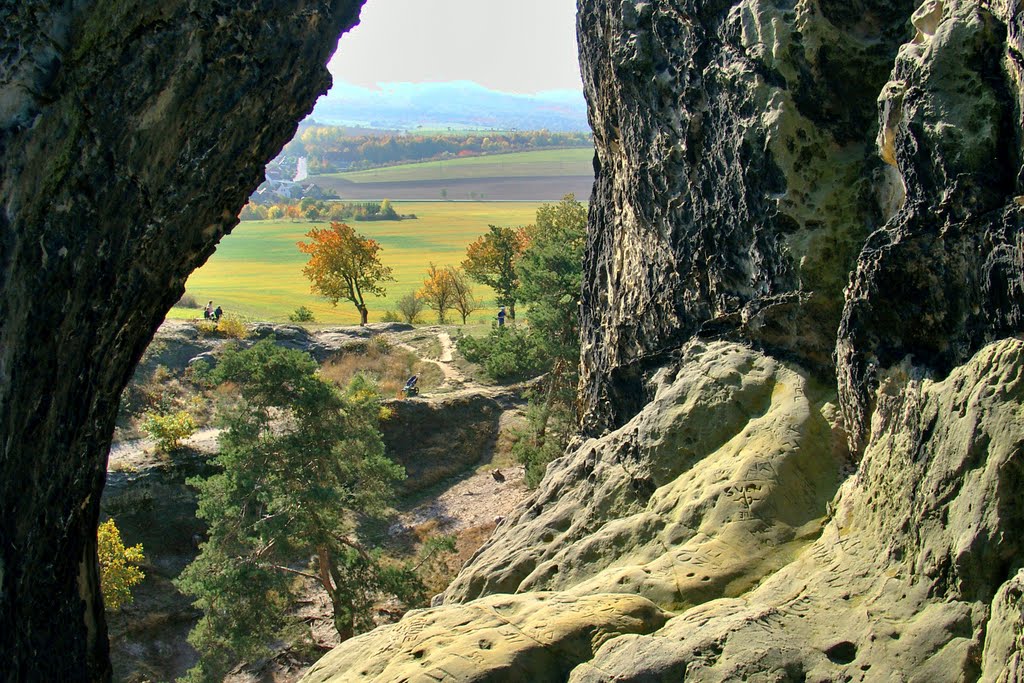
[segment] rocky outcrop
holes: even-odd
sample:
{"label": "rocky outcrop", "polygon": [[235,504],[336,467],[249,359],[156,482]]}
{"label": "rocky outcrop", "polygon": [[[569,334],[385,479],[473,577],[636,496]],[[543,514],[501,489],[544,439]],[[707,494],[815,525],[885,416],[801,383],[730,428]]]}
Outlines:
{"label": "rocky outcrop", "polygon": [[681,613],[652,636],[614,640],[570,676],[570,681],[651,680],[644,675],[686,674],[686,680],[738,680],[759,675],[768,680],[908,680],[911,673],[922,680],[1017,680],[1006,675],[1019,665],[1019,615],[1009,605],[1019,603],[1019,583],[1014,579],[1022,555],[1018,533],[1024,512],[1019,493],[1024,489],[1024,419],[1019,408],[1024,399],[1024,343],[1015,339],[985,348],[941,383],[895,375],[884,382],[860,470],[845,483],[834,503],[831,520],[818,540],[794,562],[739,599],[719,599]]}
{"label": "rocky outcrop", "polygon": [[[598,151],[583,297],[582,397],[589,436],[551,466],[537,492],[503,522],[442,596],[443,606],[407,618],[409,630],[367,634],[326,657],[311,680],[383,681],[382,671],[410,680],[504,681],[503,660],[480,657],[477,644],[412,626],[442,618],[460,633],[489,624],[484,605],[496,600],[593,599],[580,623],[593,623],[609,596],[640,596],[672,616],[606,640],[590,659],[530,676],[537,681],[907,680],[1014,681],[1022,674],[1022,551],[1017,531],[1024,520],[1024,319],[1020,45],[1024,17],[1018,3],[926,0],[919,8],[909,2],[585,0],[578,4],[581,54]],[[554,630],[553,651],[571,637]],[[475,664],[439,670],[438,661]]]}
{"label": "rocky outcrop", "polygon": [[800,371],[738,345],[720,342],[709,345],[694,342],[685,349],[681,369],[657,375],[654,400],[634,419],[612,434],[589,442],[552,466],[537,492],[515,516],[510,516],[446,591],[445,602],[464,601],[492,593],[563,590],[578,594],[630,592],[645,596],[666,609],[678,609],[727,592],[737,596],[778,566],[778,548],[787,546],[792,554],[819,534],[825,506],[837,490],[844,451],[833,430],[838,411],[829,394]]}
{"label": "rocky outcrop", "polygon": [[649,632],[664,623],[669,615],[641,597],[626,595],[589,596],[578,598],[560,595],[532,594],[517,596],[495,596],[477,601],[473,605],[413,611],[398,624],[379,628],[371,634],[348,641],[345,648],[335,650],[312,668],[303,680],[316,683],[335,680],[387,682],[409,680],[504,682],[563,680],[577,664],[589,660],[604,643],[626,634]]}
{"label": "rocky outcrop", "polygon": [[409,399],[386,401],[391,414],[380,426],[388,457],[405,467],[407,477],[400,486],[404,493],[424,490],[448,478],[463,474],[492,455],[501,428],[500,423],[503,412],[520,407],[525,403],[517,389],[480,388]]}
{"label": "rocky outcrop", "polygon": [[902,187],[906,197],[902,210],[866,242],[847,296],[837,350],[840,389],[854,448],[861,446],[870,421],[872,392],[883,370],[907,358],[923,371],[943,376],[984,344],[1024,329],[1024,175],[1022,169],[1024,74],[1022,20],[1018,4],[930,0],[913,15],[916,37],[901,48],[892,77],[881,93],[879,147],[894,183]]}
{"label": "rocky outcrop", "polygon": [[907,21],[916,4],[911,0],[879,2],[743,0],[735,2],[599,0],[580,3],[579,26],[581,61],[596,143],[598,174],[591,208],[582,305],[582,397],[590,434],[625,424],[650,398],[643,384],[692,336],[745,340],[782,357],[795,359],[824,378],[832,376],[832,354],[843,304],[842,293],[865,238],[885,221],[899,199],[875,150],[877,97],[888,78],[899,46],[910,37]]}
{"label": "rocky outcrop", "polygon": [[[310,675],[317,680],[755,680],[1015,680],[1021,671],[1022,388],[1022,224],[1022,9],[1005,0],[663,0],[578,0],[580,50],[597,151],[582,304],[581,406],[589,439],[551,466],[543,486],[469,563],[439,606],[343,645]],[[188,272],[207,258],[271,156],[327,81],[322,66],[339,31],[353,21],[359,2],[339,0],[213,4],[100,0],[54,5],[30,0],[0,11],[0,205],[0,430],[0,624],[7,679],[103,679],[108,673],[92,543],[117,394]]]}
{"label": "rocky outcrop", "polygon": [[339,326],[309,330],[300,325],[257,323],[247,325],[247,336],[243,339],[218,336],[216,328],[206,328],[191,321],[167,320],[161,324],[147,350],[147,363],[152,366],[162,365],[174,371],[202,361],[211,366],[216,364],[219,352],[228,344],[241,348],[247,348],[260,341],[269,339],[279,346],[307,353],[321,364],[332,356],[344,352],[360,353],[365,351],[369,340],[378,335],[412,330],[412,326],[400,323],[373,323],[363,326]]}
{"label": "rocky outcrop", "polygon": [[0,624],[4,680],[102,680],[109,677],[105,624],[98,588],[95,537],[105,465],[120,393],[166,311],[181,296],[186,276],[210,256],[218,240],[236,224],[238,210],[262,179],[264,165],[287,141],[331,80],[324,66],[341,32],[355,23],[361,0],[313,0],[218,2],[91,0],[58,3],[23,0],[0,7],[0,359]]}
{"label": "rocky outcrop", "polygon": [[[910,373],[894,373],[881,384],[869,442],[856,474],[847,478],[832,502],[845,440],[833,427],[837,411],[799,374],[764,356],[730,344],[692,345],[680,376],[660,378],[655,401],[623,428],[570,454],[550,469],[541,492],[501,527],[446,593],[444,607],[412,613],[400,623],[344,643],[310,672],[306,681],[458,680],[619,681],[686,680],[904,680],[911,672],[925,680],[1015,680],[1021,661],[1020,525],[1024,523],[1024,341],[1011,339],[987,347],[943,381],[915,380]],[[606,635],[592,658],[550,659],[575,647],[579,629],[590,628],[626,605],[643,606],[648,600],[672,615],[635,621],[626,635]],[[557,619],[529,605],[536,601],[571,601]],[[495,643],[496,603],[517,615],[498,622],[504,629]]]}

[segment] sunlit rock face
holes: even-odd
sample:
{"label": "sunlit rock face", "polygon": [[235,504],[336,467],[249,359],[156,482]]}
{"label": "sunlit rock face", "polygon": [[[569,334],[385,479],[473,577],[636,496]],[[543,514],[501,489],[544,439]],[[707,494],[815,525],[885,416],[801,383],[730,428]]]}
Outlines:
{"label": "sunlit rock face", "polygon": [[232,2],[112,0],[20,1],[0,6],[0,544],[0,646],[5,680],[100,680],[109,676],[105,626],[97,588],[95,534],[106,457],[120,392],[168,307],[181,295],[186,276],[210,256],[218,240],[236,224],[238,210],[262,178],[264,165],[285,143],[331,81],[325,67],[341,32],[355,23],[361,0],[255,0]]}
{"label": "sunlit rock face", "polygon": [[1024,659],[1021,631],[1024,503],[1024,275],[1020,37],[1024,24],[1017,2],[915,2],[580,0],[578,24],[583,72],[598,151],[582,301],[584,434],[517,511],[505,520],[432,608],[342,645],[309,674],[312,681],[558,681],[1019,680]]}

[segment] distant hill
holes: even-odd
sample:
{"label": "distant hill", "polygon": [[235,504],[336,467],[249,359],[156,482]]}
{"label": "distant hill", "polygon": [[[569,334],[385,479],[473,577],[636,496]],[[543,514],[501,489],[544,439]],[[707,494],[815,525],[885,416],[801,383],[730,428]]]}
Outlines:
{"label": "distant hill", "polygon": [[469,81],[456,81],[437,83],[383,83],[379,89],[370,89],[339,82],[319,101],[310,117],[318,122],[337,125],[406,130],[421,128],[432,130],[459,129],[589,131],[585,101],[581,92],[566,90],[551,91],[527,95],[494,91]]}

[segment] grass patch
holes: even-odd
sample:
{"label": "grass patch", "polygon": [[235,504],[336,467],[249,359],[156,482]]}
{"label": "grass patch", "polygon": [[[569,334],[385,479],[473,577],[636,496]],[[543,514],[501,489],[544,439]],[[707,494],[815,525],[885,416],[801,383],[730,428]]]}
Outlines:
{"label": "grass patch", "polygon": [[[358,324],[358,312],[349,302],[340,302],[336,308],[311,293],[309,281],[301,274],[307,259],[295,246],[313,226],[324,227],[327,223],[272,221],[244,221],[223,240],[207,263],[192,274],[187,283],[188,291],[199,301],[213,300],[229,314],[253,320],[284,321],[302,305],[310,310],[318,322],[324,324]],[[371,322],[380,321],[385,310],[395,310],[400,297],[421,287],[429,263],[458,266],[465,257],[466,246],[486,231],[489,224],[518,226],[533,223],[540,202],[506,203],[472,202],[394,202],[396,210],[403,214],[416,213],[418,220],[362,222],[354,224],[357,231],[380,242],[382,262],[394,269],[395,282],[387,283],[387,297],[368,299]],[[470,317],[470,322],[488,322],[497,312],[493,291],[483,286],[475,286],[474,291],[484,305]],[[198,316],[195,309],[174,307],[167,317],[193,320]]]}
{"label": "grass patch", "polygon": [[556,177],[593,174],[592,160],[595,150],[588,148],[554,149],[491,155],[425,162],[351,172],[323,175],[316,178],[336,178],[356,183],[402,182],[432,180],[449,180],[483,178],[528,177]]}

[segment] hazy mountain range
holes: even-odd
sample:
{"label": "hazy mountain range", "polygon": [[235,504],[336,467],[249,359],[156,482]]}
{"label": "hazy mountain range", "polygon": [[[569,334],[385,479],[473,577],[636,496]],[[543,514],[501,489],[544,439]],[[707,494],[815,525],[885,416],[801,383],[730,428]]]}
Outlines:
{"label": "hazy mountain range", "polygon": [[337,82],[327,95],[320,99],[310,117],[320,123],[390,129],[409,130],[424,128],[436,130],[449,128],[460,129],[530,130],[545,129],[553,131],[589,131],[585,101],[581,91],[559,90],[528,94],[509,93],[492,90],[468,80],[433,83],[388,83],[372,89]]}

